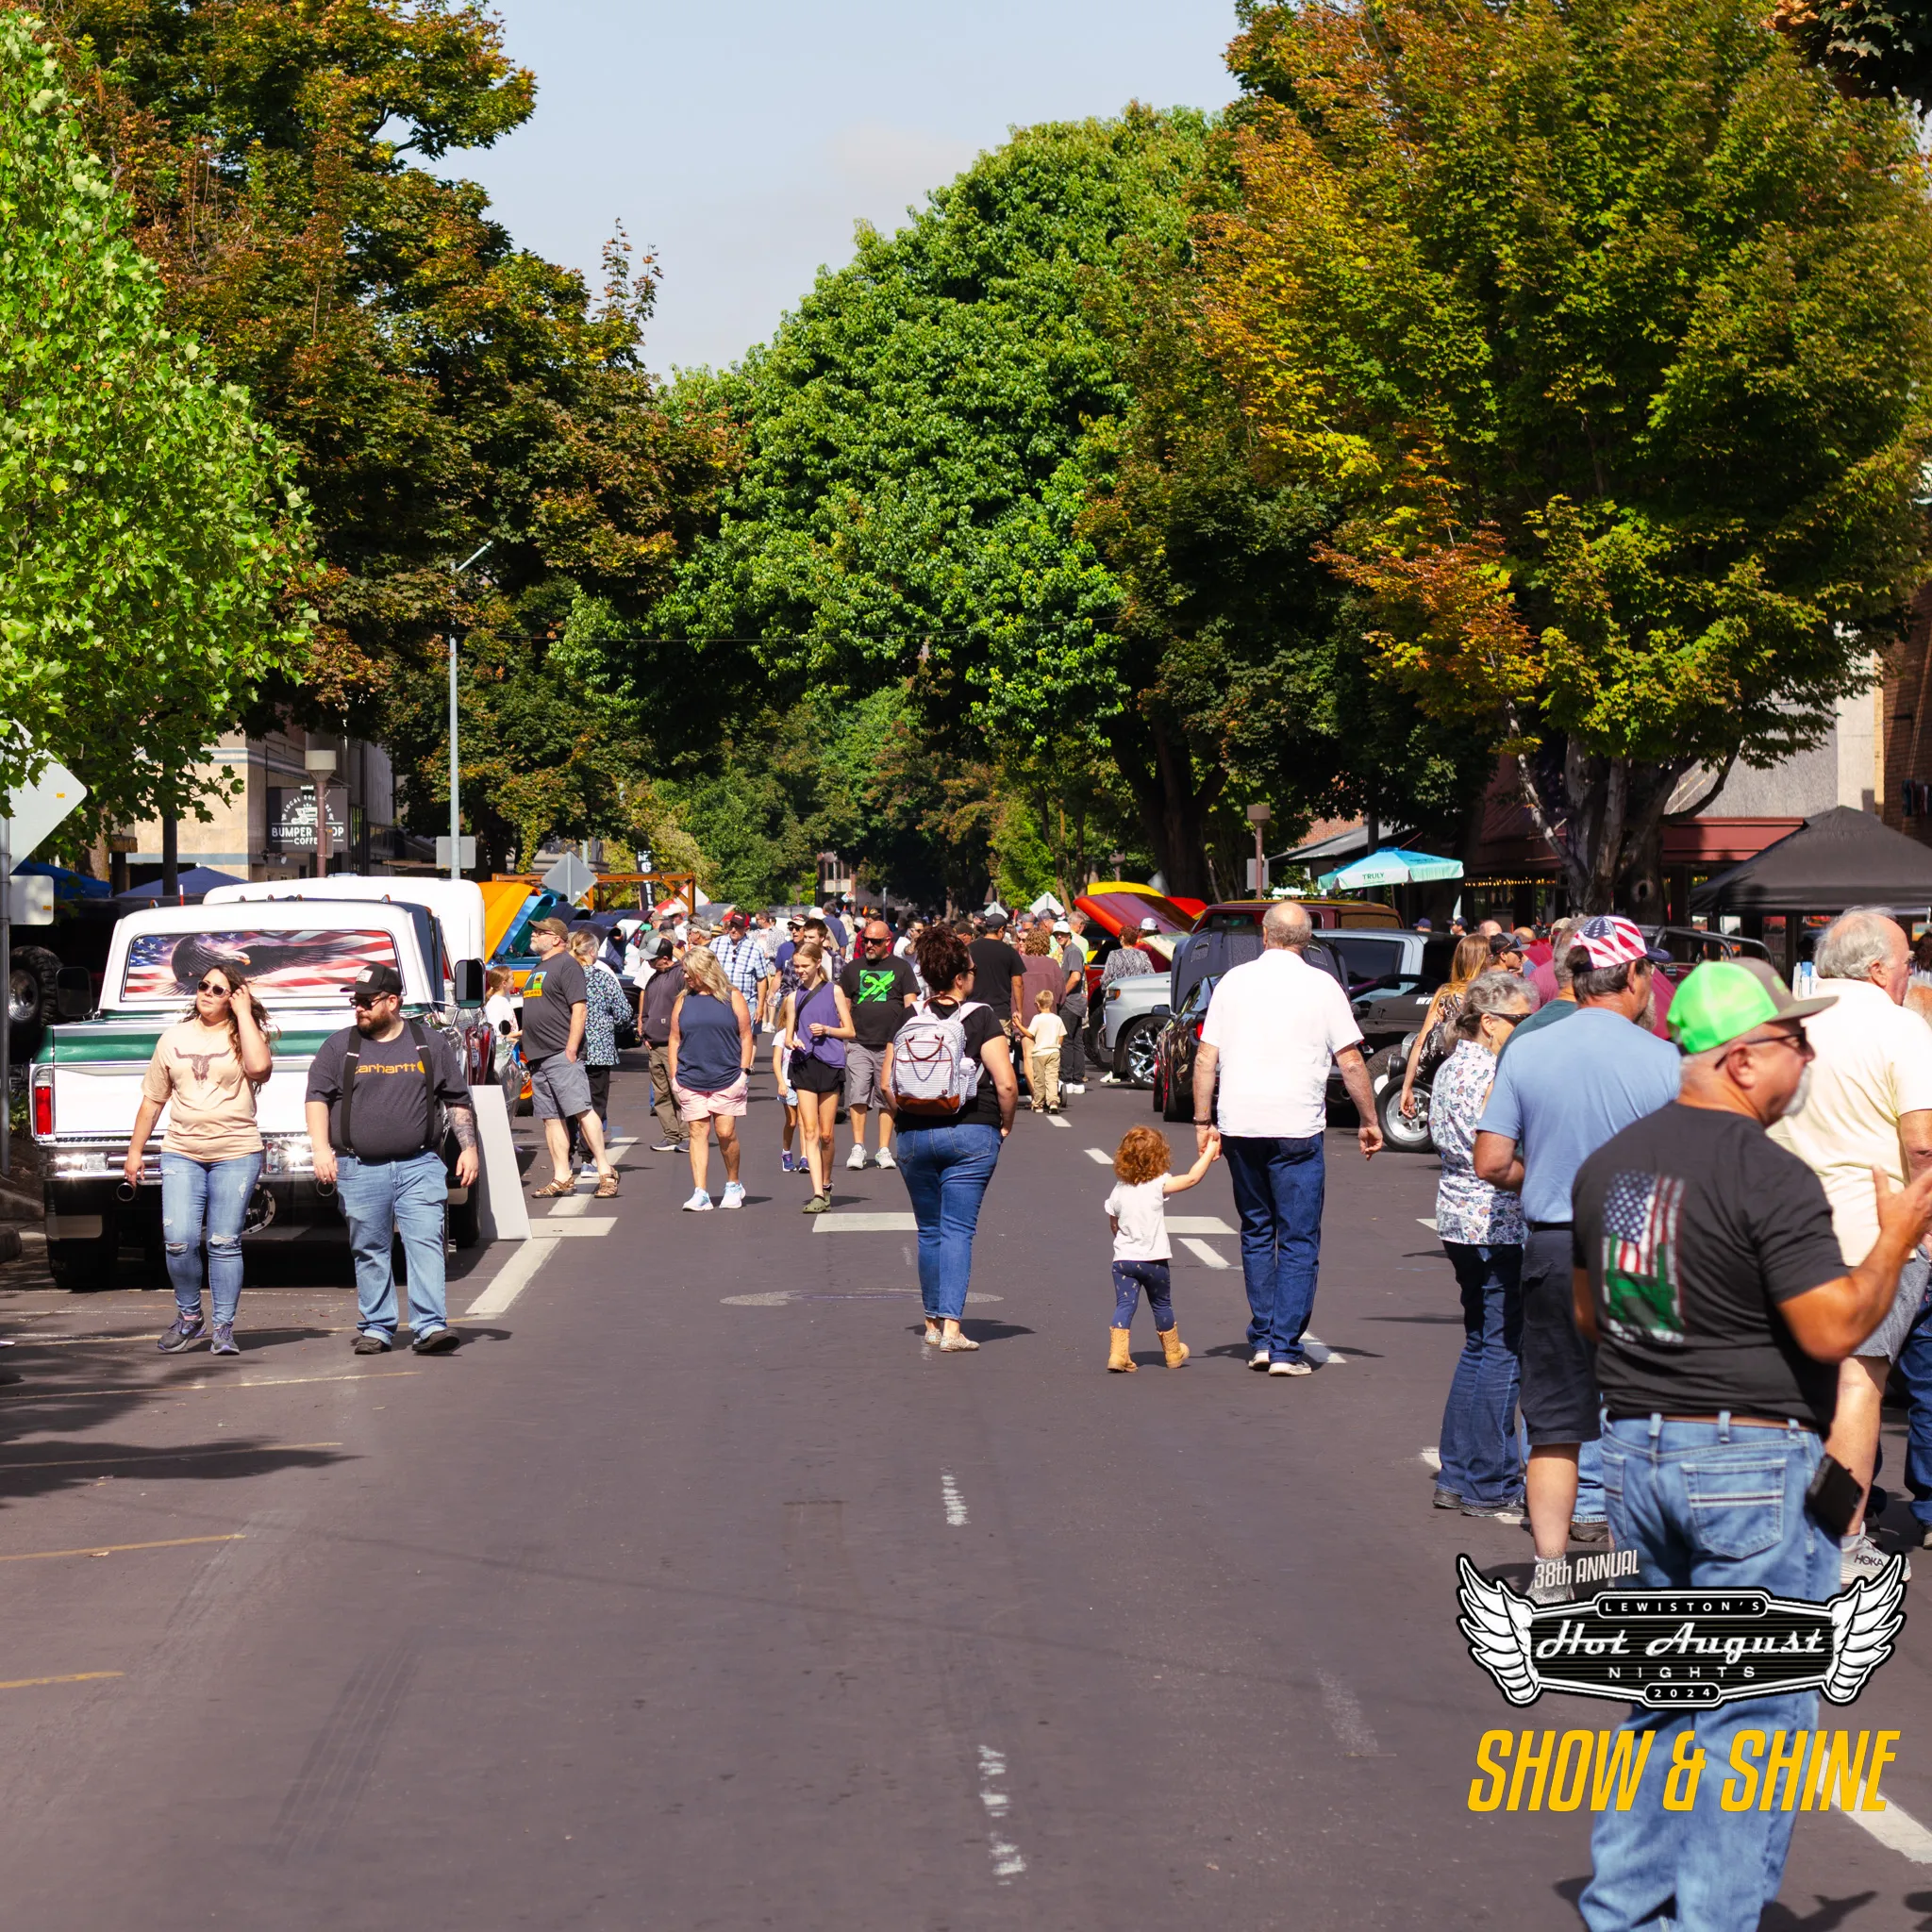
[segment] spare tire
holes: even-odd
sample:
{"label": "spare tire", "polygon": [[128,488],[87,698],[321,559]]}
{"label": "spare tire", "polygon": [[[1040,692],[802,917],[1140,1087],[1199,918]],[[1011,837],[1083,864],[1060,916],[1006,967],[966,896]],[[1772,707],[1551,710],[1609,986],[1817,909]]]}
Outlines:
{"label": "spare tire", "polygon": [[16,947],[11,951],[8,1006],[10,1056],[15,1065],[23,1063],[38,1050],[45,1028],[58,1019],[58,978],[62,965],[57,956],[42,946]]}

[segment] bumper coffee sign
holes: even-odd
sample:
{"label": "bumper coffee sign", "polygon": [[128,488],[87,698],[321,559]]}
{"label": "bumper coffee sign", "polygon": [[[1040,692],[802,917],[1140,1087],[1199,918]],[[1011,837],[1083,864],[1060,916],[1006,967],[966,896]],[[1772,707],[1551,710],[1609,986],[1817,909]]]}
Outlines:
{"label": "bumper coffee sign", "polygon": [[1698,1707],[1815,1689],[1835,1705],[1852,1702],[1873,1671],[1890,1656],[1903,1622],[1904,1563],[1895,1556],[1883,1571],[1822,1604],[1789,1600],[1757,1591],[1604,1589],[1588,1600],[1541,1607],[1502,1581],[1485,1578],[1465,1557],[1458,1558],[1460,1626],[1473,1657],[1514,1706],[1527,1706],[1548,1691],[1606,1698],[1654,1707]]}

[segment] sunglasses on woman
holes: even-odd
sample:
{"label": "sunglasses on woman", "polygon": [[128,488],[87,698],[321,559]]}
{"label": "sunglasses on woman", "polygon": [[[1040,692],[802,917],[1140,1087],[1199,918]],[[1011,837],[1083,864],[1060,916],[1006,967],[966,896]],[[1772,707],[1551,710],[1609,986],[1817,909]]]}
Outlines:
{"label": "sunglasses on woman", "polygon": [[225,997],[232,996],[232,990],[225,984],[208,979],[205,979],[197,985],[197,992],[217,994]]}

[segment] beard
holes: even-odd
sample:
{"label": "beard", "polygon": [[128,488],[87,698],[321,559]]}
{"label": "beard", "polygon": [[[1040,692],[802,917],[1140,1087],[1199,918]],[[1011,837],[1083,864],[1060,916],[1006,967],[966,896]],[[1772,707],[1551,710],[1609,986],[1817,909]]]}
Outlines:
{"label": "beard", "polygon": [[368,1008],[356,1010],[355,1017],[355,1024],[358,1033],[365,1037],[371,1037],[378,1031],[382,1023],[377,1020]]}
{"label": "beard", "polygon": [[1807,1106],[1811,1093],[1813,1067],[1808,1061],[1803,1068],[1799,1083],[1778,1115],[1780,1119],[1791,1119],[1802,1113]]}

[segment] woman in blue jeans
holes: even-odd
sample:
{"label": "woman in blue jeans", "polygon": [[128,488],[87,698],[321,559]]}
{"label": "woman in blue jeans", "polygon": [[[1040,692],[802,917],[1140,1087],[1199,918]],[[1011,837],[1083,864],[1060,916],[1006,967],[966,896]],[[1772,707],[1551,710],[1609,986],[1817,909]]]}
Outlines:
{"label": "woman in blue jeans", "polygon": [[1442,1163],[1436,1206],[1437,1229],[1459,1287],[1465,1333],[1441,1425],[1436,1504],[1473,1516],[1494,1516],[1521,1506],[1524,1470],[1517,1429],[1522,1316],[1520,1279],[1524,1235],[1521,1199],[1476,1177],[1472,1163],[1474,1134],[1495,1075],[1496,1058],[1515,1025],[1534,1009],[1531,990],[1515,974],[1493,970],[1480,974],[1466,988],[1455,1027],[1461,1041],[1434,1076],[1429,1126]]}
{"label": "woman in blue jeans", "polygon": [[236,969],[217,964],[205,970],[189,1016],[161,1034],[143,1079],[142,1095],[125,1165],[125,1179],[139,1187],[146,1142],[164,1107],[170,1114],[161,1152],[163,1231],[166,1263],[177,1307],[176,1318],[157,1344],[162,1353],[180,1352],[208,1336],[202,1303],[203,1248],[213,1306],[212,1354],[240,1354],[233,1333],[244,1269],[239,1239],[264,1158],[256,1115],[256,1091],[271,1076],[273,1058],[265,1013]]}
{"label": "woman in blue jeans", "polygon": [[[895,1122],[899,1163],[917,1223],[921,1289],[925,1319],[924,1341],[945,1352],[973,1351],[979,1345],[960,1332],[978,1210],[1017,1108],[1018,1092],[1007,1034],[988,1007],[971,1001],[974,975],[968,946],[950,927],[935,926],[922,935],[915,949],[919,973],[931,995],[911,1009],[898,1038],[889,1045],[882,1075],[882,1101]],[[958,1021],[963,1041],[957,1105],[912,1102],[895,1091],[893,1061],[907,1029],[928,1018]],[[921,1029],[920,1053],[929,1056],[934,1028]]]}

